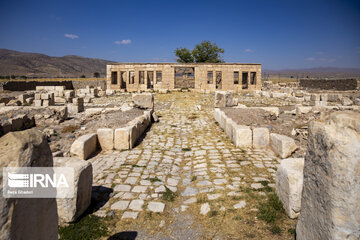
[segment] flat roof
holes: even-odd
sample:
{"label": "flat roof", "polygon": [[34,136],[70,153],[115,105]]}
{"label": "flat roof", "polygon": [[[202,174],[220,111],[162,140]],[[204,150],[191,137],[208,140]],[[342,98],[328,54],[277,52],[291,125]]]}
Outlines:
{"label": "flat roof", "polygon": [[109,65],[262,65],[259,63],[176,63],[178,62],[170,63],[171,62],[165,63],[164,62],[158,63],[145,63],[127,62],[128,63],[122,62],[118,62],[120,63],[116,63],[106,64]]}

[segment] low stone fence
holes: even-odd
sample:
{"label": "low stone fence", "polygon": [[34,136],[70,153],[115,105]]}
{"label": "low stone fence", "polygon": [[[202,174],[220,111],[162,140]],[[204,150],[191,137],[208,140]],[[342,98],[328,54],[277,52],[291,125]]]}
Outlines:
{"label": "low stone fence", "polygon": [[115,129],[107,128],[101,128],[97,129],[97,133],[87,134],[82,136],[75,140],[71,147],[70,152],[72,156],[81,159],[86,160],[93,154],[97,151],[99,145],[103,151],[112,150],[123,150],[132,149],[135,145],[136,142],[145,131],[152,123],[152,116],[153,110],[149,110],[145,111],[143,115],[138,117],[127,123],[125,127]]}
{"label": "low stone fence", "polygon": [[[298,148],[293,139],[287,136],[273,133],[270,133],[269,129],[265,127],[251,127],[244,125],[239,125],[230,118],[219,108],[215,108],[214,115],[215,120],[219,123],[220,127],[224,130],[226,134],[234,143],[237,147],[246,148],[256,148],[265,149],[269,148],[277,155],[281,158],[287,158]],[[271,112],[275,112],[273,108],[271,108]],[[267,108],[263,108],[264,110]]]}
{"label": "low stone fence", "polygon": [[333,90],[344,91],[349,90],[356,90],[360,85],[357,79],[300,79],[300,87],[306,89],[312,89]]}

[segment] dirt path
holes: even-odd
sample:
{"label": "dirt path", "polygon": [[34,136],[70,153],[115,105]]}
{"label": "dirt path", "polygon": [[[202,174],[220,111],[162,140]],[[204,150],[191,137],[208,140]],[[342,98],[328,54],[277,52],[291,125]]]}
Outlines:
{"label": "dirt path", "polygon": [[[216,123],[213,117],[212,96],[192,93],[174,93],[170,94],[156,95],[155,102],[168,104],[169,108],[159,110],[160,122],[153,125],[139,145],[130,151],[119,152],[115,151],[99,155],[89,161],[93,162],[94,176],[94,186],[98,186],[93,195],[99,202],[95,216],[113,216],[106,220],[112,236],[110,239],[294,239],[293,230],[295,222],[287,219],[282,213],[272,224],[259,219],[259,205],[266,207],[266,202],[274,187],[274,178],[278,161],[266,152],[249,149],[240,149],[235,147]],[[197,104],[201,104],[202,110],[195,109]],[[103,203],[98,199],[104,199]]]}

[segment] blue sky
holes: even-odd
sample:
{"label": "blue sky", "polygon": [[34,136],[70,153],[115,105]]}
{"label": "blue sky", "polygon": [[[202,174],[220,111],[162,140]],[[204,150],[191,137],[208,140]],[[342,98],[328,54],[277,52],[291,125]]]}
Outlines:
{"label": "blue sky", "polygon": [[327,0],[297,1],[293,0],[205,1],[148,1],[102,0],[74,1],[58,0],[36,1],[0,0],[0,47],[19,51],[43,53],[52,56],[77,55],[123,62],[175,62],[174,49],[178,47],[192,48],[203,40],[210,40],[225,49],[224,58],[225,62],[249,62],[262,63],[264,69],[276,69],[326,67],[353,67],[360,68],[360,1],[341,0],[337,1]]}

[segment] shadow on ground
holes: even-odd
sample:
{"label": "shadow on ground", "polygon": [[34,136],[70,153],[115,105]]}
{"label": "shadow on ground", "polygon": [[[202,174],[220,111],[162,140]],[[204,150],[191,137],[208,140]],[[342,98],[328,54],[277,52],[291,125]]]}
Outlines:
{"label": "shadow on ground", "polygon": [[136,231],[123,231],[125,232],[120,232],[113,235],[108,238],[108,240],[135,240],[138,234]]}

